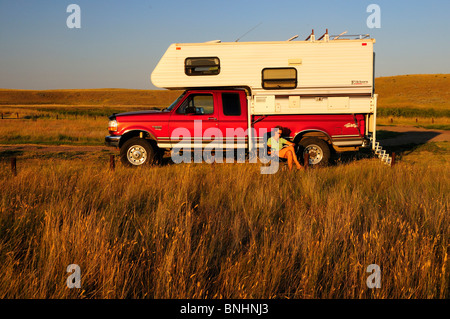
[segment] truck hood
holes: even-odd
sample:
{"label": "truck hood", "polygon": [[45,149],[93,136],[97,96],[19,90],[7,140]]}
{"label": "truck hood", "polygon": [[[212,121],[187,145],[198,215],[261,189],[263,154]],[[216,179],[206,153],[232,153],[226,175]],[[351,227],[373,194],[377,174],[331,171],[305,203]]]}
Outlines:
{"label": "truck hood", "polygon": [[138,111],[121,113],[115,114],[116,117],[129,116],[149,115],[167,114],[167,112],[159,110],[147,110],[143,111]]}

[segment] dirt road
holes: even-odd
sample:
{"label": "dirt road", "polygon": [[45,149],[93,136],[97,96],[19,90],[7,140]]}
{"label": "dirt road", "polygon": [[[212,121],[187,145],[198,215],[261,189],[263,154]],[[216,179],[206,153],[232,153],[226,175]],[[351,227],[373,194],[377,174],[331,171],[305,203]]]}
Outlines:
{"label": "dirt road", "polygon": [[43,152],[74,152],[72,151],[81,152],[107,151],[114,150],[114,148],[103,146],[86,146],[64,145],[46,145],[24,144],[15,144],[13,145],[0,145],[0,152],[7,150],[18,150],[22,151]]}
{"label": "dirt road", "polygon": [[[423,144],[429,142],[450,141],[450,131],[440,130],[434,130],[419,128],[412,126],[380,126],[378,129],[380,130],[401,133],[400,135],[390,138],[380,139],[380,143],[384,146],[395,146],[411,144]],[[116,149],[101,145],[97,146],[75,146],[63,145],[59,146],[55,145],[38,145],[22,144],[20,145],[0,145],[0,154],[2,153],[6,155],[5,153],[18,153],[64,153],[81,152],[87,154],[97,152],[102,152],[119,153]]]}

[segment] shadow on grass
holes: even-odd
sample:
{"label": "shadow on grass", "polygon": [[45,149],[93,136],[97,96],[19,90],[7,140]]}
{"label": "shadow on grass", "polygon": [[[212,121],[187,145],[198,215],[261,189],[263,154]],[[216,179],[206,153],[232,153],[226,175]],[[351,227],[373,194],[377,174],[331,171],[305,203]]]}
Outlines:
{"label": "shadow on grass", "polygon": [[[409,131],[407,132],[401,132],[401,135],[394,136],[392,135],[386,138],[378,138],[378,142],[385,147],[393,147],[412,144],[424,144],[430,141],[434,138],[442,134],[441,132],[431,131]],[[393,133],[399,133],[397,132],[390,132]]]}
{"label": "shadow on grass", "polygon": [[[426,142],[418,144],[419,143],[412,143],[397,145],[384,146],[381,140],[380,143],[389,155],[396,154],[396,160],[402,160],[403,157],[411,154],[415,152],[424,152],[422,151],[430,152],[436,155],[441,154],[449,154],[450,148],[448,145],[442,146],[443,143],[449,143],[447,142]],[[331,165],[335,165],[341,163],[348,163],[371,158],[378,158],[371,149],[363,149],[358,152],[347,152],[339,154],[336,154],[331,163]]]}
{"label": "shadow on grass", "polygon": [[20,156],[24,154],[24,151],[20,150],[3,150],[5,151],[0,151],[0,160],[8,159],[14,157]]}

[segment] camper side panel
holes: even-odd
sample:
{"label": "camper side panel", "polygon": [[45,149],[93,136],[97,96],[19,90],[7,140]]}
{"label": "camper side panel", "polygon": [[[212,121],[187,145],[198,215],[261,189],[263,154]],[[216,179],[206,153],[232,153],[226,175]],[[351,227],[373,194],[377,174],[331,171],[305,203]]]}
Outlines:
{"label": "camper side panel", "polygon": [[[262,89],[262,69],[267,68],[276,68],[291,67],[297,69],[298,81],[296,90],[301,93],[330,94],[337,92],[347,92],[372,93],[373,79],[373,40],[335,40],[327,42],[322,41],[316,42],[297,41],[289,42],[220,43],[184,44],[175,44],[171,45],[160,61],[152,74],[152,83],[158,87],[172,89],[210,87],[228,87],[247,86],[253,89]],[[188,76],[185,72],[185,60],[190,57],[218,57],[220,61],[220,73],[216,75]]]}

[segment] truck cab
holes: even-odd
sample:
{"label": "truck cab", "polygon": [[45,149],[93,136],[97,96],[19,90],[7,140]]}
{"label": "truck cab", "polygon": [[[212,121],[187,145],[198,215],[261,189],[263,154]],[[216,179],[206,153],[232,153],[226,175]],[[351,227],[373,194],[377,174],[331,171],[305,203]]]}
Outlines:
{"label": "truck cab", "polygon": [[[280,115],[248,114],[248,92],[244,89],[188,89],[170,106],[160,111],[144,111],[115,114],[110,117],[109,128],[110,135],[106,137],[106,144],[120,148],[120,156],[123,163],[129,166],[138,166],[154,163],[158,156],[175,148],[189,150],[211,148],[222,151],[229,149],[248,149],[250,139],[254,140],[254,147],[262,147],[270,135],[270,131],[277,126],[283,126],[283,137],[295,143],[297,151],[297,157],[301,158],[308,152],[311,165],[326,165],[333,151],[339,152],[357,149],[366,145],[368,141],[365,137],[366,117],[362,114],[310,115]],[[249,119],[253,129],[251,133],[247,129]]]}
{"label": "truck cab", "polygon": [[239,136],[233,137],[233,141],[238,141],[237,147],[245,148],[245,131],[241,129],[247,125],[247,102],[245,89],[208,89],[202,90],[196,89],[194,90],[187,90],[173,103],[169,107],[159,111],[146,111],[115,114],[109,118],[109,131],[110,135],[105,138],[106,145],[120,148],[120,154],[122,162],[127,165],[138,166],[154,162],[158,154],[171,149],[177,145],[192,149],[196,147],[204,148],[216,140],[216,147],[223,147],[227,136],[229,132],[240,132]]}

